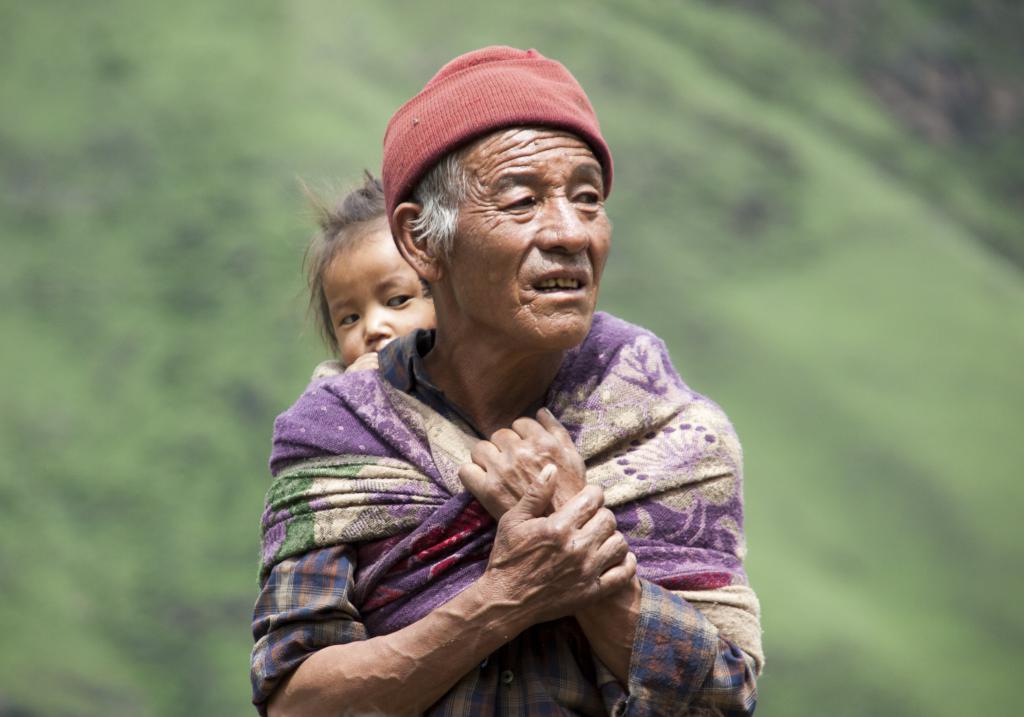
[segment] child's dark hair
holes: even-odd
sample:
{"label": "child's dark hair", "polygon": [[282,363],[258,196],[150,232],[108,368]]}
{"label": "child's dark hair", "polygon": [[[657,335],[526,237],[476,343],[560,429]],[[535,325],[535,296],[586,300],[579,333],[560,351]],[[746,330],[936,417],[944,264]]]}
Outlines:
{"label": "child's dark hair", "polygon": [[351,246],[352,234],[348,230],[354,226],[386,216],[385,201],[382,183],[369,172],[364,170],[364,179],[362,187],[353,190],[332,205],[303,185],[304,190],[314,211],[319,230],[312,238],[305,254],[304,263],[310,295],[309,310],[314,316],[318,329],[326,345],[337,356],[339,350],[324,290],[323,275],[342,247]]}

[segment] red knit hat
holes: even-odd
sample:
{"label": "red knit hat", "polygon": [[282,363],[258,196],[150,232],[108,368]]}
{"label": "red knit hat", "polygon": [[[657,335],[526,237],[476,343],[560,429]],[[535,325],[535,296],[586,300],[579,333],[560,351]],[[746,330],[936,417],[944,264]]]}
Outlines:
{"label": "red knit hat", "polygon": [[389,223],[397,205],[406,200],[422,177],[445,155],[476,138],[505,127],[539,125],[564,129],[577,135],[588,144],[603,168],[605,196],[610,193],[613,167],[611,154],[601,134],[596,115],[582,87],[561,63],[547,58],[532,49],[525,51],[505,46],[490,46],[459,56],[442,67],[421,92],[398,109],[389,122],[384,139],[382,177]]}

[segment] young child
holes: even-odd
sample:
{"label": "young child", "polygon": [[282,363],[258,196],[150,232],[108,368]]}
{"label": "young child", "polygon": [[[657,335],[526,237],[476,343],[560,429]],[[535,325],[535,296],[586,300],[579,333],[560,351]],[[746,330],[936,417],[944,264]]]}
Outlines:
{"label": "young child", "polygon": [[425,284],[399,253],[391,234],[385,214],[384,192],[380,182],[366,171],[363,186],[346,195],[332,207],[310,194],[320,229],[312,239],[304,257],[310,292],[310,306],[327,347],[340,359],[322,362],[314,371],[313,379],[348,371],[377,369],[377,352],[391,340],[419,328],[435,328],[434,306]]}

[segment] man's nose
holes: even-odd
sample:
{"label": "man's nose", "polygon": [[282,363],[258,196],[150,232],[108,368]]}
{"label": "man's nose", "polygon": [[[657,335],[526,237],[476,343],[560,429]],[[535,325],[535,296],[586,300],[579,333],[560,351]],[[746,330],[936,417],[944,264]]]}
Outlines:
{"label": "man's nose", "polygon": [[544,205],[544,223],[537,237],[537,245],[544,251],[569,254],[575,254],[586,250],[590,243],[589,229],[579,211],[566,196],[549,199]]}

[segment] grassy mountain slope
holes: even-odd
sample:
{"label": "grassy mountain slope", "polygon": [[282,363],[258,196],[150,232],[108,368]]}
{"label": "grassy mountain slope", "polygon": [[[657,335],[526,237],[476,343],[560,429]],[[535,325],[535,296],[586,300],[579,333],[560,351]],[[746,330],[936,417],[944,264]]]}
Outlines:
{"label": "grassy mountain slope", "polygon": [[[1014,608],[1024,541],[1015,519],[1023,494],[1015,470],[1022,462],[1024,290],[1011,256],[1024,229],[1020,210],[971,174],[977,146],[936,147],[899,124],[848,56],[809,43],[785,23],[738,6],[592,3],[439,10],[404,1],[379,8],[231,0],[217,3],[9,5],[0,9],[0,257],[0,329],[2,336],[0,523],[0,714],[247,714],[248,620],[255,589],[257,531],[272,417],[297,396],[321,350],[302,324],[301,250],[310,227],[294,178],[345,184],[378,162],[381,131],[392,110],[455,53],[493,42],[536,47],[567,64],[588,88],[615,156],[614,241],[602,306],[664,336],[685,379],[725,405],[746,447],[749,572],[762,598],[768,663],[759,715],[834,714],[984,714],[1009,710],[1024,625]],[[961,44],[984,44],[965,27]]]}

